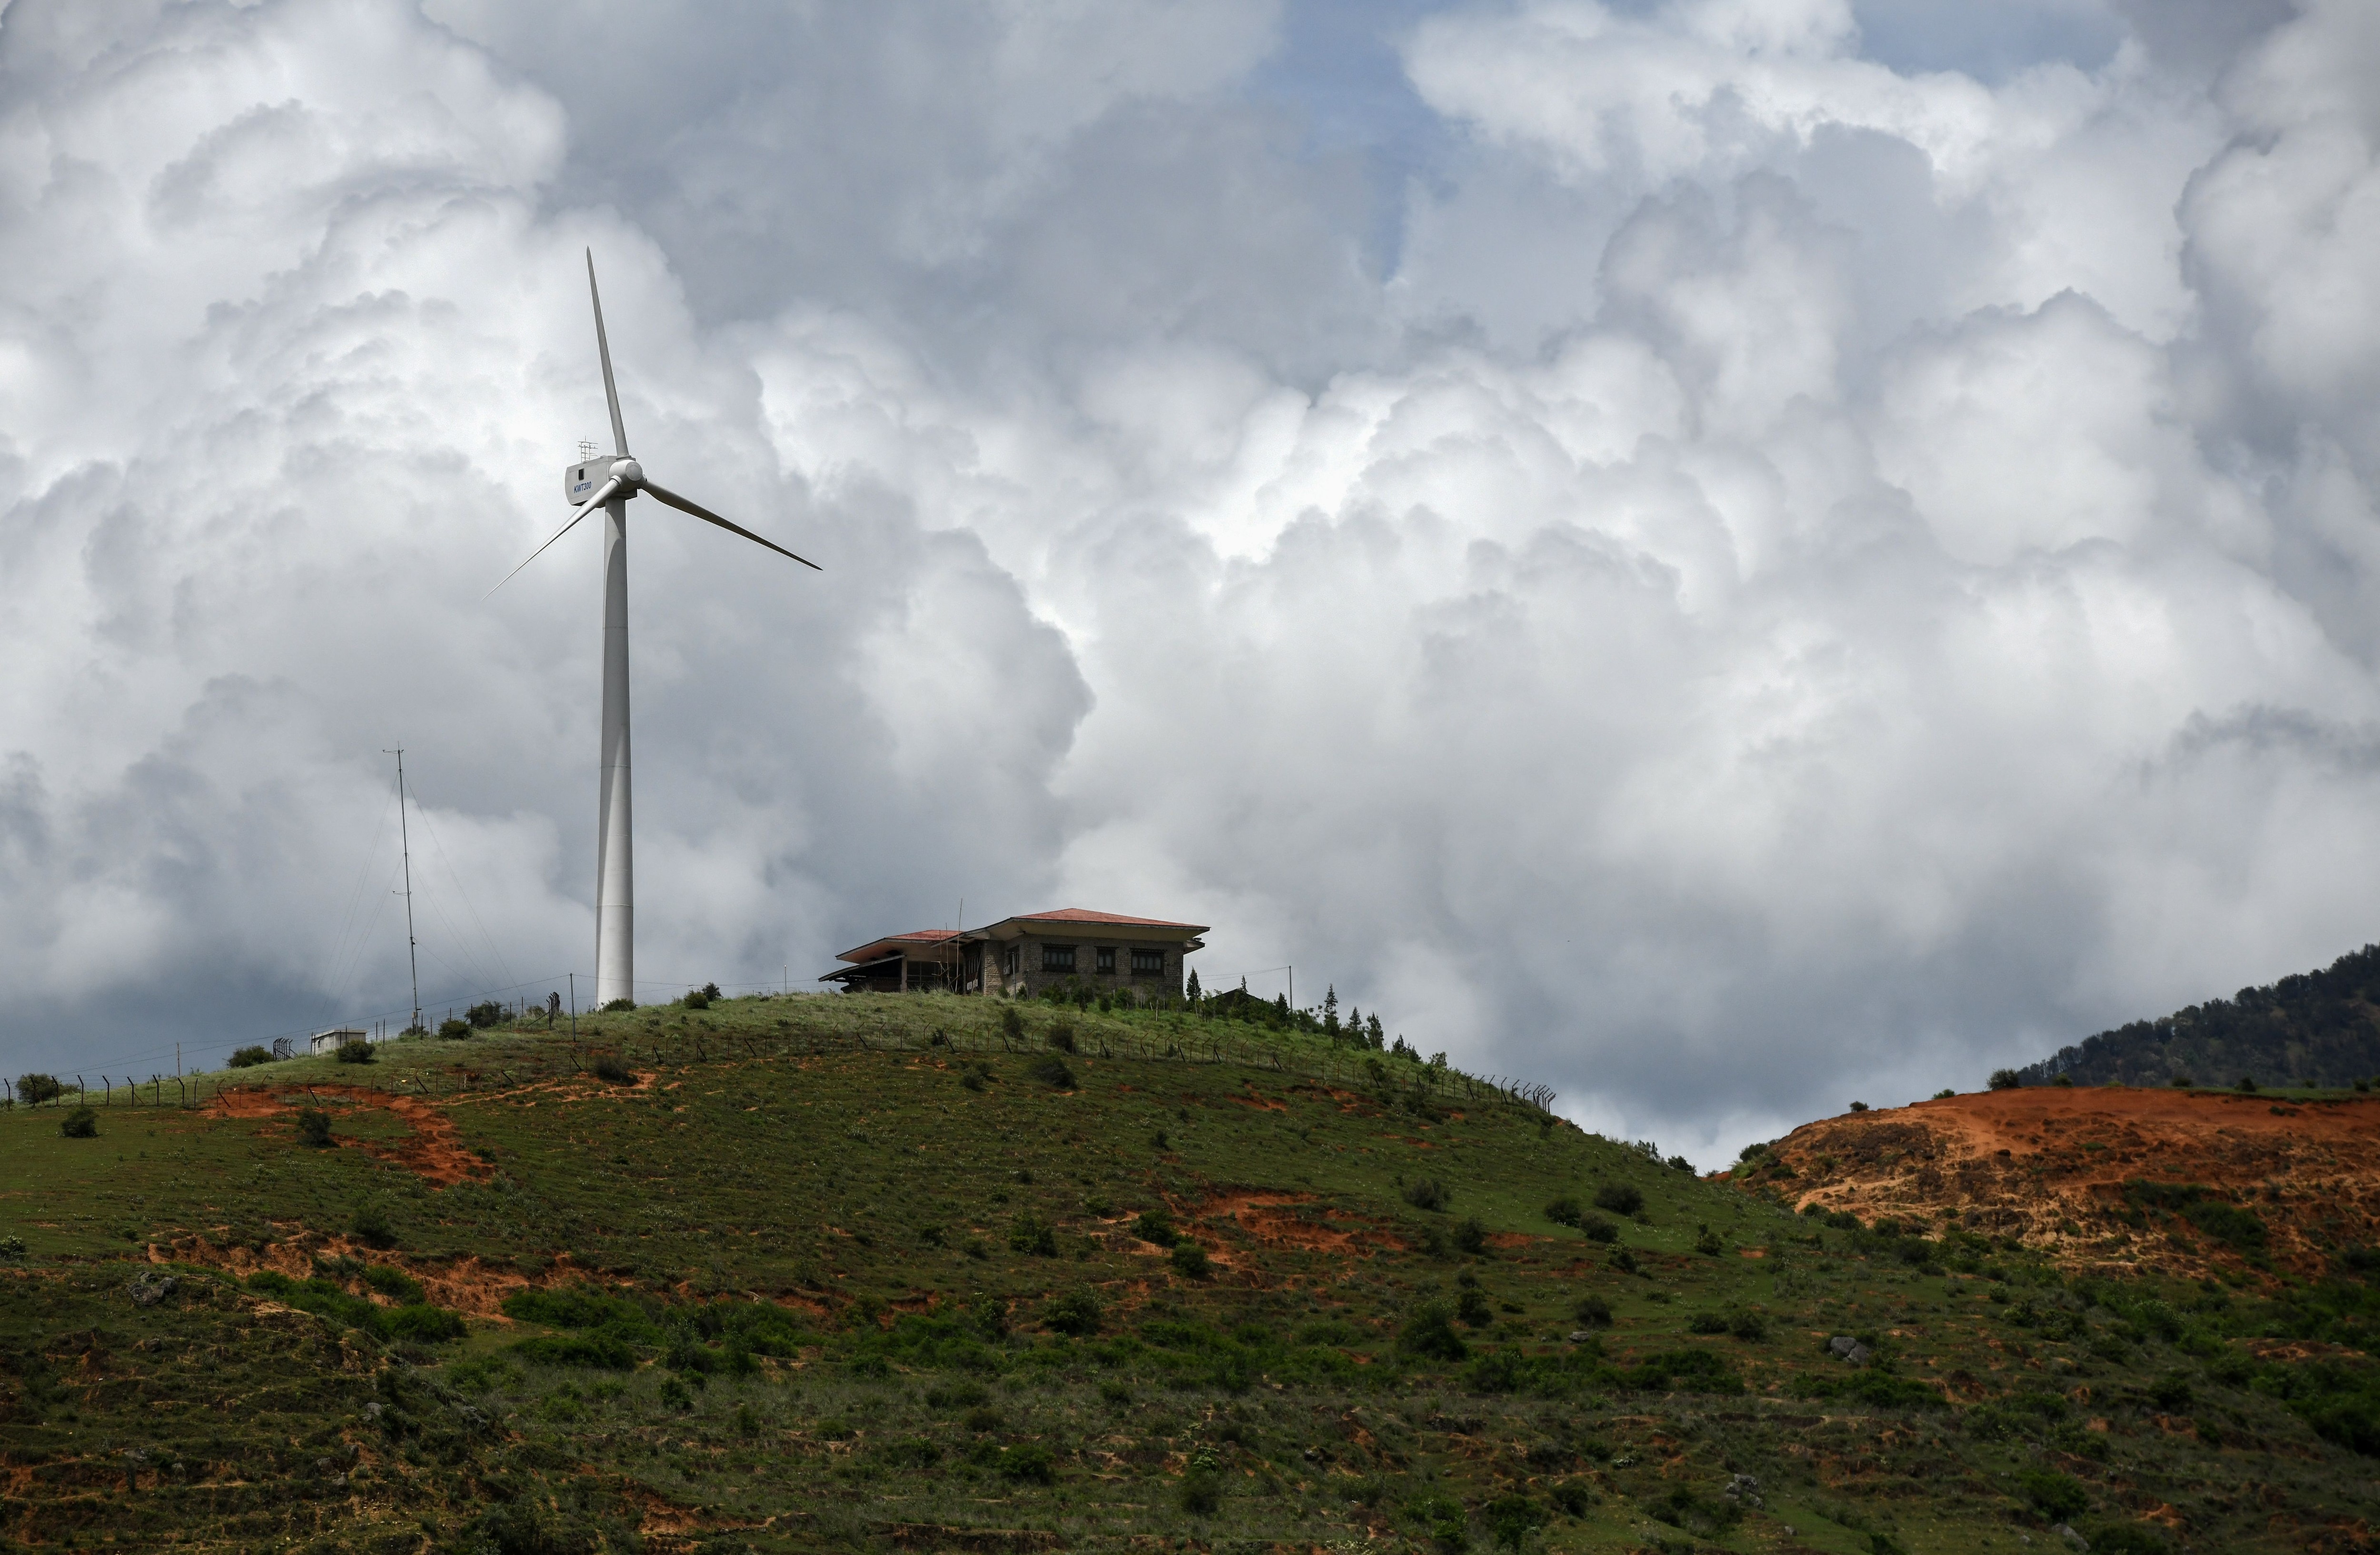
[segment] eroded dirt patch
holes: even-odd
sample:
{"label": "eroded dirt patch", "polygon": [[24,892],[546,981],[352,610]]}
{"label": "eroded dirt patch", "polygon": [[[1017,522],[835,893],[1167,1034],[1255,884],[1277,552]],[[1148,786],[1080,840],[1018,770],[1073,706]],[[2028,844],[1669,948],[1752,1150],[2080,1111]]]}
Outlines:
{"label": "eroded dirt patch", "polygon": [[[434,1101],[359,1087],[318,1084],[304,1087],[263,1087],[223,1089],[204,1110],[216,1116],[274,1119],[293,1116],[301,1108],[319,1105],[334,1115],[334,1143],[339,1147],[356,1148],[410,1171],[439,1187],[486,1178],[493,1167],[461,1146],[455,1122]],[[360,1109],[382,1110],[406,1124],[408,1134],[391,1139],[361,1138],[336,1133],[336,1114]]]}
{"label": "eroded dirt patch", "polygon": [[1396,1249],[1402,1245],[1380,1233],[1373,1221],[1341,1212],[1310,1209],[1313,1195],[1273,1193],[1235,1193],[1215,1196],[1195,1208],[1195,1217],[1200,1221],[1233,1220],[1242,1233],[1265,1248],[1284,1248],[1349,1257],[1367,1257],[1382,1247]]}
{"label": "eroded dirt patch", "polygon": [[500,1304],[508,1295],[523,1288],[571,1283],[586,1277],[565,1255],[542,1278],[533,1279],[507,1263],[488,1264],[476,1256],[459,1259],[419,1259],[399,1253],[370,1248],[346,1237],[300,1231],[258,1247],[237,1243],[217,1243],[203,1235],[178,1236],[169,1246],[151,1245],[151,1261],[173,1260],[223,1270],[240,1277],[266,1270],[301,1282],[314,1275],[316,1260],[343,1258],[398,1268],[420,1282],[431,1303],[473,1316],[507,1323]]}
{"label": "eroded dirt patch", "polygon": [[1920,1219],[1928,1223],[1954,1211],[1968,1228],[2021,1240],[2071,1263],[2114,1262],[2190,1275],[2240,1262],[2254,1252],[2209,1236],[2168,1207],[2127,1197],[2127,1183],[2192,1184],[2255,1217],[2265,1229],[2264,1254],[2278,1268],[2318,1273],[2341,1247],[2380,1244],[2380,1098],[2313,1101],[2180,1089],[2027,1087],[1846,1115],[1804,1125],[1773,1147],[1791,1175],[1764,1170],[1742,1181],[1777,1189],[1793,1205]]}

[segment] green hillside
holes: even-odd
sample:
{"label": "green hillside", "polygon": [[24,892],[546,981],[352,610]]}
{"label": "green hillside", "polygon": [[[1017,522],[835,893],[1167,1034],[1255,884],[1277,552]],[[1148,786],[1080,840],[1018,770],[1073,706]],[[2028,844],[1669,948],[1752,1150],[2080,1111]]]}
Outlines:
{"label": "green hillside", "polygon": [[[31,1549],[342,1551],[1353,1549],[1980,1551],[2056,1547],[2068,1523],[2099,1550],[2362,1549],[2380,1415],[2362,1349],[2374,1306],[2363,1284],[2182,1287],[2058,1271],[1955,1226],[1908,1228],[1798,1219],[1734,1181],[1703,1181],[1450,1071],[1301,1034],[1173,1014],[1099,1014],[929,995],[746,1000],[601,1016],[579,1028],[392,1044],[373,1064],[284,1062],[206,1080],[200,1112],[114,1097],[88,1138],[64,1132],[74,1099],[0,1115],[0,1537]],[[329,1144],[308,1143],[304,1108],[328,1120]]]}
{"label": "green hillside", "polygon": [[2028,1083],[2046,1083],[2063,1075],[2078,1084],[2165,1085],[2179,1075],[2191,1084],[2230,1086],[2246,1076],[2265,1087],[2340,1088],[2380,1075],[2380,946],[2367,946],[2318,971],[2289,976],[2267,987],[2244,988],[2230,1000],[2216,998],[2154,1021],[2138,1021],[2094,1036],[2020,1073]]}

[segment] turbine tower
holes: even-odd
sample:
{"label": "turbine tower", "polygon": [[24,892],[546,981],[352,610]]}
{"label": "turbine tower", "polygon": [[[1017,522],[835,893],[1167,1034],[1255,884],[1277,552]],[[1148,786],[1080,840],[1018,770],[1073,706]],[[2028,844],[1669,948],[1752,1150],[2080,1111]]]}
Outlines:
{"label": "turbine tower", "polygon": [[565,499],[575,506],[571,520],[506,577],[506,581],[596,509],[602,510],[605,583],[597,881],[596,1003],[599,1007],[619,999],[634,1000],[633,957],[634,929],[626,562],[626,504],[640,492],[816,570],[818,565],[651,481],[628,450],[589,249],[587,261],[598,349],[615,450],[610,457],[584,457],[565,472]]}

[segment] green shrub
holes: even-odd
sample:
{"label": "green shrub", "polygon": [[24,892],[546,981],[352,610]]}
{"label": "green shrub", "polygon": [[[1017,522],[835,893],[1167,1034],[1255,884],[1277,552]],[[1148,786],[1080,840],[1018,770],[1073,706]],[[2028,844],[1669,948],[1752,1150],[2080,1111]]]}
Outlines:
{"label": "green shrub", "polygon": [[2254,1212],[2209,1197],[2190,1205],[2183,1212],[2183,1217],[2206,1235],[2246,1256],[2263,1251],[2268,1243],[2267,1228]]}
{"label": "green shrub", "polygon": [[606,1055],[598,1058],[591,1067],[591,1072],[600,1079],[613,1085],[632,1085],[636,1083],[636,1075],[615,1057]]}
{"label": "green shrub", "polygon": [[2252,1075],[2242,1075],[2235,1086],[2237,1090],[2243,1093],[2255,1093],[2259,1087]]}
{"label": "green shrub", "polygon": [[1720,1257],[1724,1251],[1724,1244],[1716,1233],[1706,1224],[1702,1224],[1694,1246],[1696,1253],[1708,1257]]}
{"label": "green shrub", "polygon": [[435,1034],[440,1039],[452,1041],[469,1039],[475,1035],[475,1027],[466,1019],[449,1017],[441,1023]]}
{"label": "green shrub", "polygon": [[1402,1188],[1404,1201],[1418,1209],[1429,1211],[1443,1211],[1451,1201],[1451,1196],[1443,1184],[1434,1178],[1424,1177],[1414,1180]]}
{"label": "green shrub", "polygon": [[1213,1515],[1220,1508],[1222,1497],[1223,1483],[1220,1475],[1211,1468],[1193,1468],[1184,1477],[1177,1490],[1177,1500],[1183,1511],[1194,1516],[1204,1517]]}
{"label": "green shrub", "polygon": [[1076,1085],[1075,1075],[1062,1059],[1053,1052],[1037,1059],[1026,1070],[1028,1077],[1059,1090],[1072,1090]]}
{"label": "green shrub", "polygon": [[2024,1469],[2017,1474],[2018,1488],[2026,1500],[2048,1521],[2067,1523],[2089,1507],[2089,1493],[2081,1482],[2066,1475],[2050,1470]]}
{"label": "green shrub", "polygon": [[91,1138],[98,1136],[98,1120],[96,1112],[87,1105],[79,1105],[67,1113],[60,1124],[60,1136],[70,1138]]}
{"label": "green shrub", "polygon": [[1616,1223],[1597,1214],[1583,1213],[1577,1224],[1579,1230],[1589,1241],[1609,1245],[1616,1242],[1621,1231]]}
{"label": "green shrub", "polygon": [[711,996],[702,990],[692,990],[684,995],[680,1002],[684,1008],[692,1011],[708,1010],[711,1002]]}
{"label": "green shrub", "polygon": [[1104,1317],[1102,1306],[1094,1294],[1087,1291],[1079,1291],[1058,1297],[1044,1307],[1044,1325],[1055,1331],[1075,1337],[1087,1337],[1099,1332]]}
{"label": "green shrub", "polygon": [[930,1440],[917,1437],[907,1437],[882,1442],[871,1455],[878,1461],[897,1471],[920,1472],[933,1468],[941,1459],[941,1448]]}
{"label": "green shrub", "polygon": [[1546,1219],[1555,1224],[1574,1227],[1579,1225],[1584,1212],[1582,1207],[1574,1197],[1566,1195],[1558,1197],[1548,1203],[1543,1212]]}
{"label": "green shrub", "polygon": [[1056,1480],[1055,1464],[1050,1449],[1038,1444],[1026,1444],[1002,1449],[991,1465],[999,1476],[1012,1483],[1050,1485]]}
{"label": "green shrub", "polygon": [[352,1039],[340,1043],[334,1053],[336,1061],[343,1063],[358,1064],[376,1062],[377,1055],[375,1048],[370,1041],[359,1039]]}
{"label": "green shrub", "polygon": [[1139,1239],[1153,1245],[1171,1248],[1181,1237],[1166,1209],[1159,1208],[1142,1211],[1134,1222],[1133,1233]]}
{"label": "green shrub", "polygon": [[1598,1295],[1590,1294],[1580,1299],[1572,1309],[1572,1317],[1583,1328],[1609,1328],[1613,1323],[1613,1314],[1608,1302]]}
{"label": "green shrub", "polygon": [[1018,1216],[1012,1223],[1008,1235],[1008,1244],[1012,1251],[1027,1256],[1054,1257],[1057,1253],[1054,1228],[1029,1212]]}
{"label": "green shrub", "polygon": [[1475,1257],[1486,1255],[1488,1249],[1486,1227],[1476,1217],[1467,1217],[1453,1228],[1453,1240],[1455,1247],[1463,1254]]}
{"label": "green shrub", "polygon": [[1049,1047],[1055,1051],[1072,1054],[1078,1051],[1075,1028],[1071,1020],[1061,1018],[1051,1023],[1047,1037]]}
{"label": "green shrub", "polygon": [[2012,1068],[2001,1068],[1991,1073],[1988,1082],[1989,1088],[1996,1091],[2022,1087],[2022,1076],[2020,1071]]}
{"label": "green shrub", "polygon": [[519,1341],[512,1346],[512,1353],[525,1361],[540,1366],[575,1367],[626,1371],[636,1370],[639,1359],[637,1350],[624,1335],[604,1329],[580,1334],[536,1336]]}
{"label": "green shrub", "polygon": [[1697,1312],[1690,1318],[1687,1326],[1688,1331],[1698,1334],[1716,1335],[1727,1332],[1727,1320],[1723,1315],[1714,1312]]}
{"label": "green shrub", "polygon": [[1621,1182],[1609,1182],[1598,1186],[1594,1197],[1595,1207],[1611,1213],[1633,1218],[1642,1213],[1645,1207],[1644,1195],[1634,1185]]}
{"label": "green shrub", "polygon": [[[1845,1375],[1802,1375],[1790,1381],[1787,1391],[1792,1397],[1857,1403],[1872,1409],[1909,1410],[1946,1408],[1943,1395],[1925,1384],[1869,1366]],[[1970,1411],[1965,1421],[1970,1433],[1988,1438],[2021,1433],[2021,1421],[2010,1427],[1987,1408]]]}
{"label": "green shrub", "polygon": [[1585,1516],[1596,1500],[1595,1491],[1589,1482],[1573,1479],[1555,1483],[1550,1491],[1550,1498],[1554,1505],[1565,1515],[1575,1518]]}
{"label": "green shrub", "polygon": [[1745,1388],[1734,1367],[1725,1357],[1711,1350],[1688,1349],[1657,1353],[1646,1356],[1621,1373],[1621,1385],[1640,1391],[1691,1392],[1711,1394],[1741,1394]]}
{"label": "green shrub", "polygon": [[1545,1507],[1527,1496],[1515,1493],[1502,1496],[1489,1501],[1481,1510],[1481,1519],[1499,1548],[1518,1550],[1528,1537],[1549,1520]]}
{"label": "green shrub", "polygon": [[1469,1355],[1469,1347],[1453,1328],[1453,1311],[1443,1303],[1432,1301],[1419,1306],[1399,1332],[1398,1347],[1410,1355],[1443,1362],[1460,1361]]}
{"label": "green shrub", "polygon": [[300,1108],[296,1115],[296,1134],[301,1144],[314,1148],[327,1148],[333,1144],[331,1118],[325,1111],[313,1108]]}
{"label": "green shrub", "polygon": [[2128,1522],[2097,1522],[2077,1531],[2082,1533],[2093,1555],[2167,1555],[2172,1547],[2161,1533],[2145,1523]]}
{"label": "green shrub", "polygon": [[1494,1319],[1494,1314],[1483,1294],[1475,1287],[1460,1291],[1456,1305],[1455,1315],[1458,1320],[1474,1329],[1488,1327]]}
{"label": "green shrub", "polygon": [[425,1303],[418,1302],[382,1310],[379,1318],[370,1325],[385,1337],[422,1343],[436,1343],[462,1338],[468,1330],[462,1318],[454,1312]]}
{"label": "green shrub", "polygon": [[611,1001],[601,1005],[599,1013],[620,1013],[632,1012],[638,1007],[632,999],[624,997]]}
{"label": "green shrub", "polygon": [[470,1006],[467,1011],[467,1020],[471,1027],[479,1028],[491,1028],[500,1025],[506,1019],[507,1012],[503,1003],[493,1001],[487,1001]]}
{"label": "green shrub", "polygon": [[1026,1027],[1020,1012],[1012,1004],[1002,1009],[999,1025],[1002,1034],[1012,1042],[1021,1041],[1026,1034]]}
{"label": "green shrub", "polygon": [[1184,1237],[1174,1244],[1170,1256],[1170,1260],[1174,1270],[1184,1278],[1201,1281],[1208,1278],[1211,1272],[1210,1259],[1203,1246],[1194,1240]]}
{"label": "green shrub", "polygon": [[365,1245],[376,1249],[386,1249],[395,1245],[398,1239],[396,1231],[384,1204],[375,1199],[367,1200],[357,1207],[350,1220],[350,1233]]}
{"label": "green shrub", "polygon": [[1462,1503],[1451,1497],[1440,1495],[1418,1497],[1407,1502],[1406,1514],[1420,1532],[1445,1550],[1460,1550],[1467,1545],[1467,1520]]}
{"label": "green shrub", "polygon": [[383,1265],[371,1265],[364,1270],[362,1277],[366,1285],[402,1306],[424,1303],[427,1294],[421,1284],[400,1269]]}
{"label": "green shrub", "polygon": [[233,1068],[243,1068],[258,1065],[273,1061],[273,1056],[269,1049],[262,1046],[251,1045],[239,1048],[231,1054],[227,1062],[227,1066]]}
{"label": "green shrub", "polygon": [[528,1500],[513,1500],[482,1512],[462,1529],[452,1549],[476,1555],[582,1555],[595,1547],[580,1531],[555,1525],[540,1512]]}
{"label": "green shrub", "polygon": [[55,1100],[62,1095],[64,1087],[55,1076],[45,1074],[31,1073],[19,1075],[16,1083],[17,1100],[27,1105],[37,1105]]}
{"label": "green shrub", "polygon": [[267,1270],[247,1277],[247,1288],[302,1311],[310,1312],[340,1325],[359,1329],[382,1338],[434,1344],[462,1337],[467,1329],[457,1314],[421,1302],[386,1308],[349,1294],[334,1282],[319,1276],[301,1282]]}

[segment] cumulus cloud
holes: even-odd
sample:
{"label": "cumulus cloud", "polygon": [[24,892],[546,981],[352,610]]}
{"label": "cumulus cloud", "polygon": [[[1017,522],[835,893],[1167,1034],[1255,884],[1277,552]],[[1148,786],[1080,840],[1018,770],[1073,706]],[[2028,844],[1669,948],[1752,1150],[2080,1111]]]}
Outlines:
{"label": "cumulus cloud", "polygon": [[587,956],[596,638],[594,548],[567,541],[484,604],[478,596],[556,522],[558,464],[601,425],[576,256],[599,249],[633,443],[659,477],[829,564],[818,581],[640,503],[633,519],[643,971],[759,981],[881,929],[1070,900],[1211,921],[1209,981],[1285,963],[1471,1065],[1551,1080],[1582,1122],[1707,1155],[1850,1100],[1899,1101],[2123,1019],[2301,967],[2370,937],[2374,614],[2374,28],[2354,5],[2202,18],[2040,5],[1925,45],[1923,6],[1548,0],[1439,8],[1402,30],[1399,236],[1378,240],[1379,171],[1299,119],[1293,4],[894,6],[798,11],[429,5],[85,7],[17,0],[0,32],[0,523],[7,537],[0,967],[40,1025],[13,1039],[27,1062],[389,1007],[404,959],[385,930],[385,746],[407,743],[438,839],[441,990],[551,976]]}

